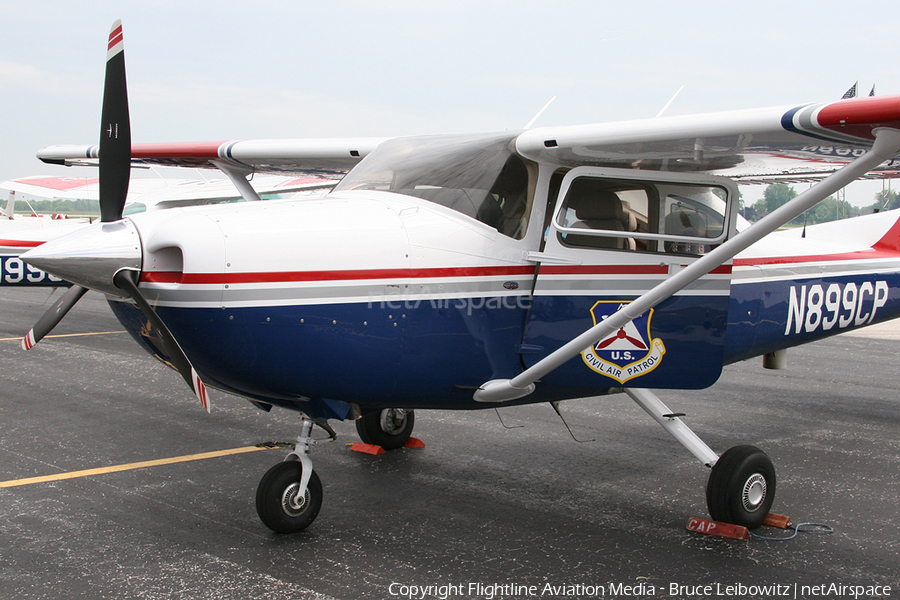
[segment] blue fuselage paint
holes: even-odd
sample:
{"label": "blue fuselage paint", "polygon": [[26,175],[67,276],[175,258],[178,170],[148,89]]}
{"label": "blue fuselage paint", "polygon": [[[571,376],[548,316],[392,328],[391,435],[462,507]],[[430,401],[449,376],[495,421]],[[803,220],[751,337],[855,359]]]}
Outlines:
{"label": "blue fuselage paint", "polygon": [[[485,408],[471,398],[474,390],[487,380],[511,377],[592,324],[591,307],[597,299],[566,299],[568,315],[558,312],[562,301],[541,303],[542,310],[530,311],[526,303],[502,298],[479,298],[468,300],[423,301],[398,307],[372,303],[215,309],[158,307],[158,311],[208,385],[260,401],[314,413],[308,399],[329,399],[369,406],[458,409]],[[711,311],[708,298],[676,296],[656,309],[648,330],[637,334],[646,350],[617,350],[611,353],[622,365],[652,370],[628,383],[646,387],[702,388],[712,384],[720,375],[725,335],[725,310]],[[546,378],[535,393],[520,402],[529,403],[594,395],[623,384],[590,369],[580,355]],[[127,303],[110,301],[113,311],[140,344],[155,355],[163,355],[160,344],[154,344],[140,312]],[[657,365],[643,356],[654,338],[664,340],[666,355]],[[524,328],[548,318],[529,345],[531,355],[521,351]]]}
{"label": "blue fuselage paint", "polygon": [[891,319],[900,316],[900,273],[880,273],[829,277],[821,277],[738,284],[733,284],[729,310],[724,361],[728,364],[781,349],[810,342],[855,328]]}
{"label": "blue fuselage paint", "polygon": [[[487,380],[511,377],[592,325],[591,309],[597,298],[563,296],[541,298],[530,311],[526,302],[498,298],[400,303],[366,303],[214,309],[158,307],[158,311],[204,378],[213,386],[250,398],[334,419],[344,416],[317,400],[357,403],[364,407],[389,406],[415,408],[470,409],[487,407],[472,400],[473,390]],[[733,284],[731,297],[675,296],[656,307],[641,340],[647,348],[654,339],[663,341],[666,353],[657,366],[643,349],[617,351],[620,364],[643,364],[648,371],[622,383],[601,374],[580,355],[542,379],[535,393],[519,401],[524,404],[599,394],[624,385],[657,388],[698,389],[714,384],[724,365],[900,316],[900,274],[872,274]],[[143,346],[157,355],[162,354],[148,336],[141,314],[127,303],[110,302],[116,315]],[[523,351],[523,333],[530,332]]]}

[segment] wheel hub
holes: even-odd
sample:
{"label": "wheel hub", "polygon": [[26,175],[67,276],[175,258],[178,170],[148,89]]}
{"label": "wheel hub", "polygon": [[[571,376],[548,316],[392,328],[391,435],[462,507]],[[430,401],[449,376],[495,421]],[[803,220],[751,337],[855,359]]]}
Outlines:
{"label": "wheel hub", "polygon": [[381,414],[380,424],[383,431],[391,435],[397,435],[404,429],[406,422],[407,411],[403,409],[385,409]]}
{"label": "wheel hub", "polygon": [[761,474],[757,473],[749,478],[744,484],[742,492],[742,502],[743,506],[748,512],[752,512],[758,509],[766,497],[767,486],[765,478]]}
{"label": "wheel hub", "polygon": [[302,496],[299,495],[300,484],[298,482],[292,484],[285,489],[282,495],[282,507],[285,513],[293,518],[303,513],[309,501],[309,490]]}

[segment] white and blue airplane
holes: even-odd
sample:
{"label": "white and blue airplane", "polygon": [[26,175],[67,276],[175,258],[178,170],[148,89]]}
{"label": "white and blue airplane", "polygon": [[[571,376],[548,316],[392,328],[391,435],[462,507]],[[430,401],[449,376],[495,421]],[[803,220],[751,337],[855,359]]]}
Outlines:
{"label": "white and blue airplane", "polygon": [[[87,288],[105,293],[116,316],[144,348],[177,369],[208,410],[207,386],[246,398],[264,411],[278,405],[306,416],[295,450],[265,475],[257,490],[257,510],[264,524],[276,532],[297,532],[312,524],[322,505],[322,486],[309,454],[313,425],[354,418],[363,441],[391,449],[404,445],[413,429],[414,412],[426,409],[483,409],[625,392],[710,470],[706,499],[713,520],[758,527],[772,506],[776,485],[775,469],[764,451],[742,444],[717,454],[656,396],[656,389],[701,389],[716,383],[724,365],[763,355],[768,366],[778,366],[787,348],[900,316],[900,214],[888,212],[797,230],[778,228],[861,176],[895,177],[900,166],[900,97],[874,97],[757,110],[480,134],[376,139],[253,140],[190,144],[131,145],[120,22],[111,32],[100,146],[46,148],[38,155],[51,163],[99,157],[102,221],[23,254],[25,262],[75,284],[29,333],[24,346],[31,347],[56,324]],[[252,201],[251,173],[287,171],[341,176],[341,182],[326,197],[181,208],[122,217],[131,164],[158,164],[221,168]],[[738,216],[738,183],[787,180],[818,181],[808,190],[751,226]]]}

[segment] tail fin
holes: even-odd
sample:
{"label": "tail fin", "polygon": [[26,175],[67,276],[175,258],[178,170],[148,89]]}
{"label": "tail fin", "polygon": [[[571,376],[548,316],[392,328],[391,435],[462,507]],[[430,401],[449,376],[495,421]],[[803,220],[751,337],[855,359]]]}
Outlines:
{"label": "tail fin", "polygon": [[16,191],[10,190],[7,204],[6,209],[0,212],[5,219],[14,220],[15,193]]}
{"label": "tail fin", "polygon": [[[897,219],[894,223],[882,237],[873,245],[873,249],[894,252],[900,252],[900,216],[897,216]],[[900,211],[894,211],[888,214],[900,215]]]}

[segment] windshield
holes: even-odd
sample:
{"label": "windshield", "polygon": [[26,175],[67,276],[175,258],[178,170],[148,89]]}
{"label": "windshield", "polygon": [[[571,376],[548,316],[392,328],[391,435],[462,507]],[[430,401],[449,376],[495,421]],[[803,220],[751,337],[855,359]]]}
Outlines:
{"label": "windshield", "polygon": [[515,134],[506,133],[492,136],[436,136],[416,138],[401,138],[385,142],[369,155],[340,182],[334,190],[374,190],[389,191],[425,199],[449,208],[476,219],[511,237],[520,238],[524,235],[529,211],[529,170],[524,160],[510,150]]}

